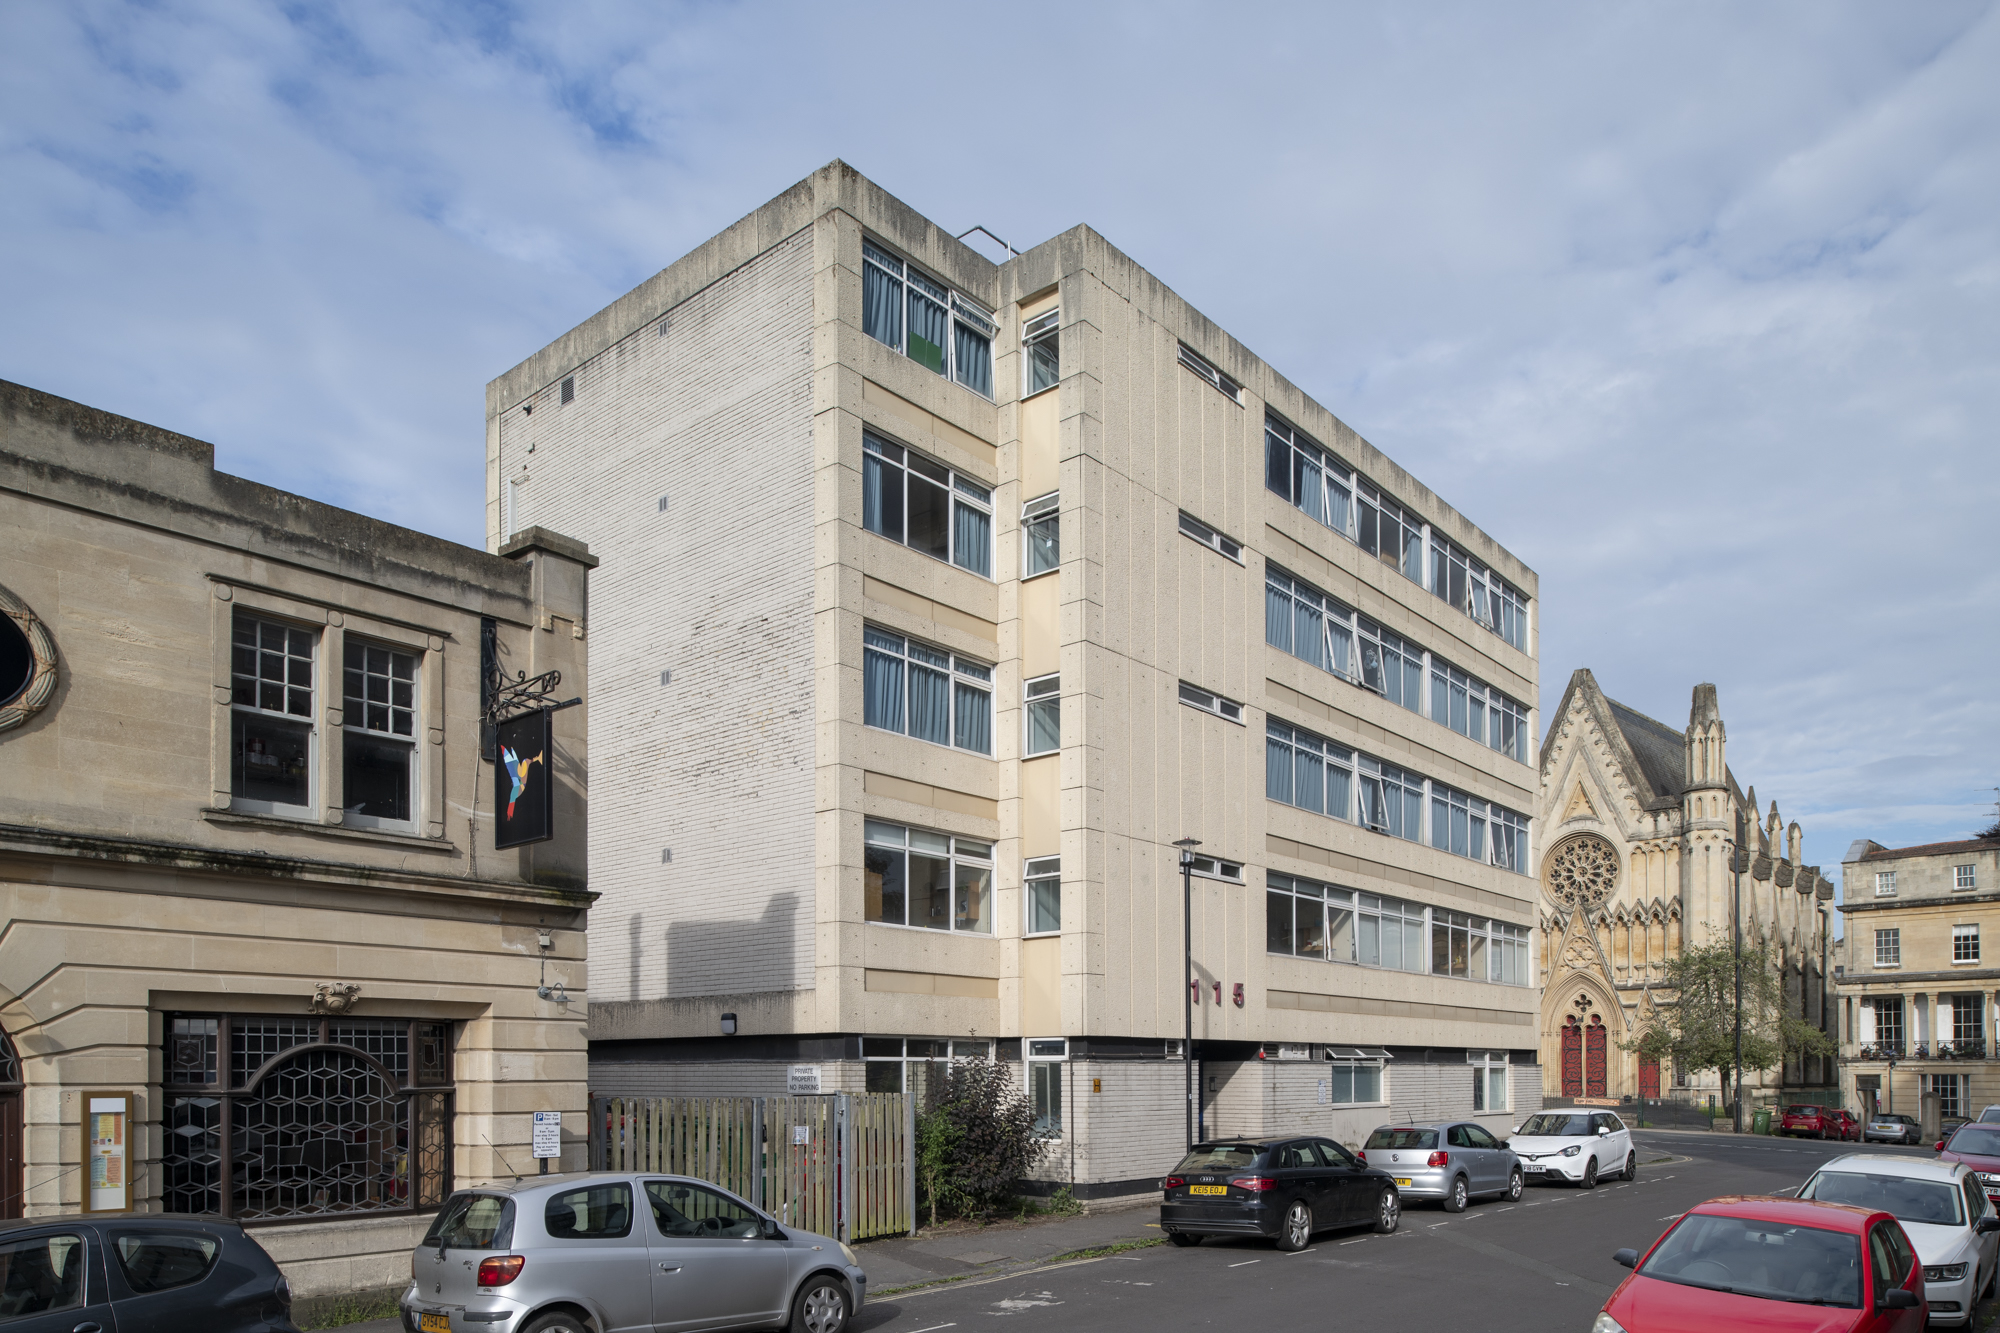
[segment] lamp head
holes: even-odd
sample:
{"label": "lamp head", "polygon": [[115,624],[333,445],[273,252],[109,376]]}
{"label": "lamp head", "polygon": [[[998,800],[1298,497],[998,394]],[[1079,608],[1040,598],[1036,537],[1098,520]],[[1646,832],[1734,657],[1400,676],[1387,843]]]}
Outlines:
{"label": "lamp head", "polygon": [[722,1035],[735,1035],[737,1030],[737,1015],[733,1012],[726,1012],[721,1015],[720,1024]]}

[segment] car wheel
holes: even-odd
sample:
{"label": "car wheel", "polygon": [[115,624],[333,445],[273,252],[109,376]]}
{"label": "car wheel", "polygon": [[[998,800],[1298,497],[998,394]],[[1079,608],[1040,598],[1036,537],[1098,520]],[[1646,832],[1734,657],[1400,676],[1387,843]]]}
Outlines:
{"label": "car wheel", "polygon": [[1174,1232],[1169,1235],[1172,1244],[1178,1247],[1192,1247],[1200,1244],[1202,1237],[1197,1234]]}
{"label": "car wheel", "polygon": [[1442,1203],[1443,1209],[1450,1213],[1463,1213],[1469,1200],[1469,1188],[1466,1180],[1463,1176],[1454,1178],[1447,1196]]}
{"label": "car wheel", "polygon": [[1587,1164],[1585,1171],[1580,1182],[1580,1187],[1587,1190],[1595,1187],[1598,1177],[1598,1166],[1597,1159],[1593,1155]]}
{"label": "car wheel", "polygon": [[1385,1189],[1380,1197],[1374,1223],[1374,1231],[1379,1234],[1390,1234],[1396,1231],[1400,1222],[1401,1207],[1399,1194],[1393,1189]]}
{"label": "car wheel", "polygon": [[1524,1189],[1524,1177],[1521,1169],[1517,1168],[1511,1172],[1505,1196],[1510,1202],[1517,1202],[1522,1196]]}
{"label": "car wheel", "polygon": [[588,1324],[580,1317],[566,1312],[558,1311],[543,1316],[523,1327],[520,1333],[590,1333]]}
{"label": "car wheel", "polygon": [[789,1333],[843,1333],[849,1314],[847,1294],[840,1284],[829,1276],[822,1275],[809,1281],[794,1300]]}
{"label": "car wheel", "polygon": [[1310,1242],[1312,1234],[1312,1222],[1310,1207],[1302,1200],[1293,1202],[1285,1214],[1278,1239],[1278,1248],[1288,1252],[1296,1252],[1305,1249]]}

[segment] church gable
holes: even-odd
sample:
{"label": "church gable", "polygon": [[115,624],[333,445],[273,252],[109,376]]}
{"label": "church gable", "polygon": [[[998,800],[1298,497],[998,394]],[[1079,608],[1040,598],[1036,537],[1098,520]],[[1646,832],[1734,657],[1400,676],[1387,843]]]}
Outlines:
{"label": "church gable", "polygon": [[1570,832],[1592,827],[1610,831],[1628,845],[1644,837],[1643,821],[1648,813],[1649,790],[1635,781],[1636,766],[1629,763],[1629,754],[1587,669],[1577,671],[1543,752],[1538,815],[1545,845],[1552,845]]}

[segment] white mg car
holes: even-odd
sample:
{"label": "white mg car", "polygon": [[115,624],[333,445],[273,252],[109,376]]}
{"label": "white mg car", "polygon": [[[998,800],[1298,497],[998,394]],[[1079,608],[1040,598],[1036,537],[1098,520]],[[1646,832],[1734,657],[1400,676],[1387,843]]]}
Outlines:
{"label": "white mg car", "polygon": [[1976,1172],[1962,1162],[1946,1162],[1886,1154],[1851,1154],[1826,1161],[1799,1191],[1798,1197],[1888,1212],[1897,1218],[1924,1268],[1924,1293],[1932,1326],[1967,1326],[1978,1300],[1992,1290],[2000,1258],[2000,1222]]}
{"label": "white mg car", "polygon": [[1527,1182],[1565,1182],[1591,1189],[1601,1178],[1635,1179],[1637,1162],[1629,1130],[1617,1115],[1607,1110],[1549,1110],[1529,1117],[1512,1132],[1508,1145],[1520,1159]]}

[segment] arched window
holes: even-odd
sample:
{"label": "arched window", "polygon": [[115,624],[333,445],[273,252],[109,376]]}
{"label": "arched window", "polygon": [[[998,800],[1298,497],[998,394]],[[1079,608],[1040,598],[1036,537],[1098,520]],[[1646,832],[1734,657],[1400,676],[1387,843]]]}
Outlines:
{"label": "arched window", "polygon": [[436,1206],[449,1194],[451,1113],[449,1024],[419,1021],[278,1016],[169,1015],[166,1023],[164,1193],[165,1211],[262,1218],[401,1211]]}

